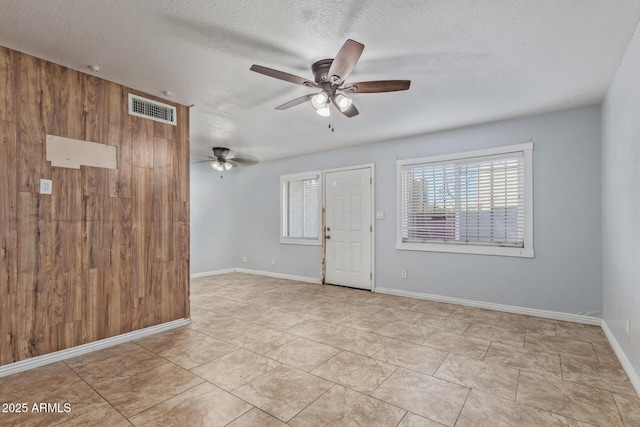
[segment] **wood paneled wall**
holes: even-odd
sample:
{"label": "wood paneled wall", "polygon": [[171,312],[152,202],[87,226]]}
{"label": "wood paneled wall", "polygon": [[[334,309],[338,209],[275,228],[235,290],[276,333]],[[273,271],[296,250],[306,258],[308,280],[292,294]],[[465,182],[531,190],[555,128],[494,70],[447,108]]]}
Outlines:
{"label": "wood paneled wall", "polygon": [[[27,55],[0,46],[0,365],[59,350],[189,316],[189,114],[188,107],[177,105],[178,127],[128,115],[128,92],[139,93],[122,86]],[[84,167],[79,170],[53,167],[45,160],[46,134],[55,135],[117,146],[118,170]],[[53,179],[53,195],[39,195],[40,178]]]}

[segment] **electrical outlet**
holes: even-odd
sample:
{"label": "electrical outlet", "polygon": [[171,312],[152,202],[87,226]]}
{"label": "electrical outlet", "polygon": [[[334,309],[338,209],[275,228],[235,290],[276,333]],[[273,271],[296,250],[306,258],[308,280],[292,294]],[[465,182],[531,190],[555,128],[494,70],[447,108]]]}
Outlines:
{"label": "electrical outlet", "polygon": [[407,277],[407,271],[406,269],[402,269],[400,275],[400,276],[402,279],[406,279]]}
{"label": "electrical outlet", "polygon": [[48,179],[40,179],[40,194],[44,194],[51,195],[52,193],[52,180]]}
{"label": "electrical outlet", "polygon": [[276,262],[275,258],[271,258],[271,264],[274,265],[276,264]]}
{"label": "electrical outlet", "polygon": [[247,257],[245,256],[242,257],[242,262],[245,263],[247,262]]}
{"label": "electrical outlet", "polygon": [[629,339],[631,335],[631,323],[630,319],[627,319],[626,322],[626,334]]}

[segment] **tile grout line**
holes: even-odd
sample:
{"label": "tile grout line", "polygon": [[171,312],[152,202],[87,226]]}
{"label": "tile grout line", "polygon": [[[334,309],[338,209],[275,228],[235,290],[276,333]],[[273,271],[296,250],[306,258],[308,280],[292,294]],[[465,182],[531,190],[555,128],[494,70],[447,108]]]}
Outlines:
{"label": "tile grout line", "polygon": [[179,393],[169,397],[138,412],[132,415],[128,418],[126,419],[130,420],[130,419],[147,411],[178,396],[203,384],[207,381],[203,379],[203,382],[201,382],[180,392]]}
{"label": "tile grout line", "polygon": [[626,422],[625,424],[623,417],[622,419],[622,413],[618,404],[616,400],[613,392],[609,392],[611,393],[611,397],[613,400],[614,404],[616,407],[621,423],[622,426],[626,426]]}
{"label": "tile grout line", "polygon": [[[252,407],[245,412],[241,414],[237,417],[232,420],[228,423],[225,424],[226,427],[244,416],[254,409],[258,408],[254,406],[245,401],[245,403],[249,404]],[[238,397],[234,395],[232,396],[235,396],[236,398]],[[239,398],[238,398],[238,399],[243,400]]]}
{"label": "tile grout line", "polygon": [[514,398],[514,403],[518,403],[517,399],[518,397],[518,392],[520,388],[520,380],[522,372],[522,370],[520,369],[518,369],[518,378],[516,386],[516,390]]}
{"label": "tile grout line", "polygon": [[125,415],[121,412],[105,397],[95,388],[90,384],[79,374],[69,366],[66,362],[67,361],[62,361],[74,374],[88,386],[97,394],[112,408],[122,416],[128,422],[132,425],[133,425]]}
{"label": "tile grout line", "polygon": [[467,402],[470,395],[473,389],[469,387],[469,392],[468,390],[467,395],[463,404],[461,407],[459,412],[454,423],[453,422],[454,427],[457,423]]}
{"label": "tile grout line", "polygon": [[299,411],[288,420],[283,422],[288,425],[291,420],[292,420],[310,406],[318,400],[336,386],[339,385],[336,383],[325,379],[323,379],[332,383],[332,386],[330,387],[322,393],[311,402]]}

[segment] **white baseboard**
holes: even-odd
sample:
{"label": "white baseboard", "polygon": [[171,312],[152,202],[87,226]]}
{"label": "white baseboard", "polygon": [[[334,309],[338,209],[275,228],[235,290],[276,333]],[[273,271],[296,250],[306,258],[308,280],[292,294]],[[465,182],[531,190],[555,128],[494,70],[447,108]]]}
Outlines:
{"label": "white baseboard", "polygon": [[227,268],[229,269],[224,269],[205,272],[191,274],[190,277],[192,279],[204,277],[213,276],[223,274],[232,273],[236,271],[234,268]]}
{"label": "white baseboard", "polygon": [[501,304],[477,301],[458,298],[435,295],[394,289],[376,287],[374,292],[408,297],[461,305],[504,312],[538,317],[556,320],[599,326],[601,325],[601,319],[596,317],[535,309]]}
{"label": "white baseboard", "polygon": [[638,396],[640,396],[640,374],[635,369],[620,345],[612,331],[604,318],[602,321],[602,328],[614,351],[623,368],[627,374]]}
{"label": "white baseboard", "polygon": [[113,346],[176,328],[189,325],[192,320],[183,318],[123,334],[89,343],[31,358],[1,366],[0,367],[0,378],[56,362]]}
{"label": "white baseboard", "polygon": [[317,278],[291,275],[272,272],[255,270],[239,268],[235,268],[235,272],[250,274],[258,275],[276,278],[284,279],[317,284],[321,284],[321,278]]}

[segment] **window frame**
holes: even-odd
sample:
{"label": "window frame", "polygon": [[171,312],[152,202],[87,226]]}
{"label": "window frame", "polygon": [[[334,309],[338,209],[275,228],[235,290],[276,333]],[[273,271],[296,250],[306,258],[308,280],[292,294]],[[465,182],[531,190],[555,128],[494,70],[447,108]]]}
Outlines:
{"label": "window frame", "polygon": [[[316,170],[307,172],[283,175],[280,176],[280,186],[279,190],[280,196],[280,243],[283,244],[310,245],[318,246],[322,244],[321,235],[322,237],[322,199],[323,191],[322,170]],[[284,230],[285,211],[284,204],[284,185],[286,182],[307,180],[310,179],[318,179],[318,225],[317,236],[316,238],[294,237],[284,236]]]}
{"label": "window frame", "polygon": [[[530,258],[534,258],[533,233],[533,142],[464,152],[416,158],[397,160],[396,165],[397,180],[396,223],[396,249],[403,250],[491,255]],[[402,178],[402,169],[407,166],[448,161],[462,161],[480,157],[509,154],[512,153],[522,153],[524,162],[524,247],[503,247],[460,242],[449,244],[442,242],[402,242],[402,201],[403,197]]]}

